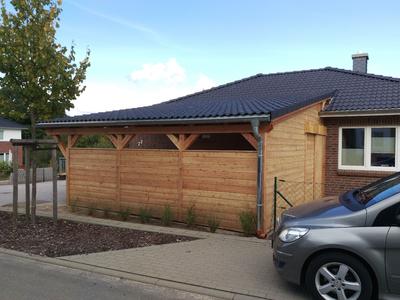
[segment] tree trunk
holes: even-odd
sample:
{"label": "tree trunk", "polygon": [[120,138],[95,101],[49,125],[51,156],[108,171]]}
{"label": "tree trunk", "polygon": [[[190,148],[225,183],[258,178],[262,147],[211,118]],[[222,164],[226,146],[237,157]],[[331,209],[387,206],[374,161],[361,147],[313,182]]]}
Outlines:
{"label": "tree trunk", "polygon": [[31,137],[33,140],[36,139],[36,117],[34,113],[32,111],[30,115],[31,125]]}
{"label": "tree trunk", "polygon": [[36,221],[36,171],[37,173],[36,162],[34,158],[31,162],[32,172],[32,182],[31,209],[31,220],[33,225],[35,225]]}

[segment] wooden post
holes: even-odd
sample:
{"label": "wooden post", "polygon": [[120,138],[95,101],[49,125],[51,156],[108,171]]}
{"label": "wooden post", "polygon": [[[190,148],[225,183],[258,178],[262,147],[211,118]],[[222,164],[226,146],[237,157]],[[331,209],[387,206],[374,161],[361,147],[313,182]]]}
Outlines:
{"label": "wooden post", "polygon": [[18,146],[13,146],[12,154],[12,158],[13,176],[13,220],[14,224],[16,224],[18,215]]}
{"label": "wooden post", "polygon": [[52,173],[53,193],[53,219],[54,223],[56,223],[58,218],[58,209],[57,180],[57,175],[58,171],[57,164],[57,152],[56,148],[55,148],[51,150],[52,152]]}
{"label": "wooden post", "polygon": [[30,218],[30,150],[31,150],[29,146],[25,146],[25,190],[26,210],[26,214],[27,222]]}
{"label": "wooden post", "polygon": [[32,162],[32,199],[31,214],[31,218],[32,224],[34,224],[35,226],[36,220],[36,161],[33,157],[31,164]]}

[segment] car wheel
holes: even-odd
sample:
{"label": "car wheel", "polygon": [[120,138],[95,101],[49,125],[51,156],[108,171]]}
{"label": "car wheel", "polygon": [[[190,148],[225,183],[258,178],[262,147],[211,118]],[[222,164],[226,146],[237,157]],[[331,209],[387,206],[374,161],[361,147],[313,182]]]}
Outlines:
{"label": "car wheel", "polygon": [[307,287],[314,299],[327,300],[367,300],[372,299],[373,292],[372,285],[372,280],[368,270],[359,260],[350,255],[342,253],[325,253],[316,257],[310,262],[305,275],[305,282]]}

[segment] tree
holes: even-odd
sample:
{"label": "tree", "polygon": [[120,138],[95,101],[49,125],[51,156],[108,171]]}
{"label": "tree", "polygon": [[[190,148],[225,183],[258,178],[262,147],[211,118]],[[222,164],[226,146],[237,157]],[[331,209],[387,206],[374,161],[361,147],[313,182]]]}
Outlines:
{"label": "tree", "polygon": [[44,120],[65,115],[65,111],[74,107],[72,101],[78,97],[86,88],[82,84],[86,77],[86,71],[90,64],[89,59],[90,51],[88,50],[82,62],[76,63],[74,46],[72,45],[69,51],[56,40],[56,31],[59,27],[61,8],[61,0],[10,0],[9,5],[10,9],[7,9],[5,0],[1,0],[0,41],[0,110],[5,116],[31,125],[31,137],[36,139],[36,121]]}

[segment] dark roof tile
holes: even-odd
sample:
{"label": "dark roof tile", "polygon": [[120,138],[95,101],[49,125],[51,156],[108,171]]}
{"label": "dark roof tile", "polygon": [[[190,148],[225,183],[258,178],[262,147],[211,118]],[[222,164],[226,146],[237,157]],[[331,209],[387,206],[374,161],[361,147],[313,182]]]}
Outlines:
{"label": "dark roof tile", "polygon": [[329,111],[352,111],[400,108],[400,79],[370,74],[366,74],[329,67],[321,69],[268,74],[260,74],[223,85],[207,90],[150,106],[70,117],[54,119],[49,123],[65,122],[69,123],[114,121],[123,120],[129,121],[191,119],[218,117],[250,116],[270,114],[274,118],[325,98],[334,96],[332,101],[324,110]]}

